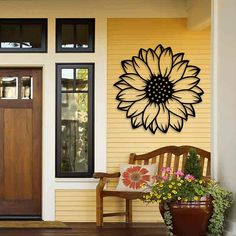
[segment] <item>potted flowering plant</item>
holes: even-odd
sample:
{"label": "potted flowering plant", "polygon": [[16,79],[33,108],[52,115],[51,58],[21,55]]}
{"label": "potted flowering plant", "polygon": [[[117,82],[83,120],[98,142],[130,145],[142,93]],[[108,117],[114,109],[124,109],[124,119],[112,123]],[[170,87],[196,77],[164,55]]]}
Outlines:
{"label": "potted flowering plant", "polygon": [[226,211],[232,203],[232,194],[220,187],[219,184],[212,180],[198,179],[192,175],[183,173],[182,171],[172,172],[171,168],[167,167],[162,169],[162,173],[161,176],[156,176],[154,184],[152,186],[148,186],[149,190],[144,196],[144,202],[151,203],[157,202],[159,205],[160,211],[168,230],[169,235],[188,236],[193,236],[208,235],[206,234],[217,236],[222,235],[224,224],[223,226]]}

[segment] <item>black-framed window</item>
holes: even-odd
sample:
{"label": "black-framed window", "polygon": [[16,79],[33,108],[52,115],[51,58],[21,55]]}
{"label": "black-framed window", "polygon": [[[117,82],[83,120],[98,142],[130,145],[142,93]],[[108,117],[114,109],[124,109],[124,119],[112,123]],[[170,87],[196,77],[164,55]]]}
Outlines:
{"label": "black-framed window", "polygon": [[29,18],[25,19],[0,19],[0,52],[47,52],[47,19],[34,19]]}
{"label": "black-framed window", "polygon": [[57,64],[56,67],[57,72],[56,79],[56,124],[56,177],[92,177],[94,169],[94,63],[79,63],[77,64]]}
{"label": "black-framed window", "polygon": [[56,52],[94,52],[95,36],[95,19],[56,19]]}

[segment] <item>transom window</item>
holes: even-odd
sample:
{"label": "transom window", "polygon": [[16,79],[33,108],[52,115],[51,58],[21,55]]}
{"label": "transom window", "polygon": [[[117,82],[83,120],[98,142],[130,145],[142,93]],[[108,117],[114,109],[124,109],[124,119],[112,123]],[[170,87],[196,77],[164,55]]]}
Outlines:
{"label": "transom window", "polygon": [[56,22],[56,48],[57,52],[94,52],[95,19],[57,19]]}
{"label": "transom window", "polygon": [[0,52],[47,52],[47,19],[0,19]]}
{"label": "transom window", "polygon": [[93,173],[94,159],[94,129],[93,125],[94,113],[93,103],[94,97],[94,63],[81,63],[79,64],[57,64],[57,95],[56,99],[57,103],[57,117],[56,134],[57,138],[56,149],[56,177],[91,177]]}

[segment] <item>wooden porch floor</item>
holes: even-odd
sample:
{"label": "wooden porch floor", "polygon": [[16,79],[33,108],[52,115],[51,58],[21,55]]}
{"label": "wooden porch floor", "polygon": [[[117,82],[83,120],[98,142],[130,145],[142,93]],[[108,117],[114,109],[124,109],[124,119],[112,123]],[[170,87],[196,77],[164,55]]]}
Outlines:
{"label": "wooden porch floor", "polygon": [[94,223],[66,223],[72,228],[68,229],[0,229],[0,236],[167,236],[165,225],[161,223],[135,223],[131,225],[127,226],[126,224],[118,223],[108,223],[102,228],[97,228]]}

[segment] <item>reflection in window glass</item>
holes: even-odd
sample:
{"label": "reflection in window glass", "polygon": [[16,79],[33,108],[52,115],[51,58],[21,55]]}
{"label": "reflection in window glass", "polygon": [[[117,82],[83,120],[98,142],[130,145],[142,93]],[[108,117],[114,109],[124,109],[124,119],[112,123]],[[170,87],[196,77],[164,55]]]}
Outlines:
{"label": "reflection in window glass", "polygon": [[70,24],[63,24],[61,30],[62,34],[61,32],[62,47],[65,48],[73,48],[74,46],[74,25]]}
{"label": "reflection in window glass", "polygon": [[76,42],[75,47],[78,48],[88,48],[89,42],[89,26],[85,24],[79,24],[77,25],[76,26]]}
{"label": "reflection in window glass", "polygon": [[82,90],[80,91],[87,91],[88,89],[88,69],[84,68],[79,68],[81,69],[76,69],[76,90],[78,91]]}
{"label": "reflection in window glass", "polygon": [[57,52],[94,52],[95,30],[95,19],[57,19],[56,22],[56,48]]}
{"label": "reflection in window glass", "polygon": [[17,99],[18,97],[18,78],[16,77],[0,77],[0,98],[3,99]]}
{"label": "reflection in window glass", "polygon": [[1,48],[20,48],[20,26],[16,24],[2,24],[0,30],[1,34],[0,35]]}
{"label": "reflection in window glass", "polygon": [[72,91],[74,86],[74,69],[62,69],[61,72],[62,76],[61,81],[61,85],[62,91]]}
{"label": "reflection in window glass", "polygon": [[33,97],[33,77],[22,77],[21,80],[21,98],[24,99],[32,99]]}
{"label": "reflection in window glass", "polygon": [[7,19],[0,19],[0,52],[27,52],[31,51],[38,52],[47,52],[47,19],[18,19],[10,18],[12,19],[5,18]]}
{"label": "reflection in window glass", "polygon": [[93,105],[94,95],[93,84],[94,79],[93,71],[94,67],[93,63],[80,63],[76,64],[57,64],[57,112],[56,119],[57,123],[56,134],[56,177],[91,177],[94,170],[94,132],[93,121],[94,117]]}
{"label": "reflection in window glass", "polygon": [[84,93],[63,93],[62,96],[61,126],[61,170],[64,172],[88,172],[88,94]]}
{"label": "reflection in window glass", "polygon": [[22,48],[40,48],[41,46],[41,40],[42,26],[40,25],[32,24],[28,24],[26,25],[22,25]]}

